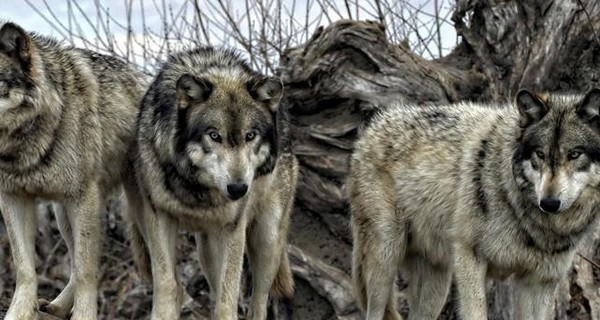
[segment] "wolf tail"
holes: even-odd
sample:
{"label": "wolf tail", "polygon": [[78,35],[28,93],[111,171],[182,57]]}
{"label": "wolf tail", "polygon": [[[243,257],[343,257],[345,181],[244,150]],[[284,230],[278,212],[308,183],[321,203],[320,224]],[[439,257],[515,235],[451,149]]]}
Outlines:
{"label": "wolf tail", "polygon": [[131,222],[129,226],[129,230],[132,251],[133,257],[134,262],[142,280],[148,283],[152,282],[151,266],[151,262],[149,252],[146,245],[144,241],[140,230],[136,223]]}
{"label": "wolf tail", "polygon": [[[142,233],[136,220],[141,214],[141,210],[143,210],[143,204],[141,200],[141,196],[132,170],[128,170],[124,185],[124,190],[127,197],[128,214],[126,215],[127,227],[134,263],[143,281],[150,283],[152,279],[150,255],[142,235]],[[132,168],[132,164],[130,163],[130,168]]]}
{"label": "wolf tail", "polygon": [[367,305],[366,282],[363,272],[361,264],[364,259],[361,252],[356,246],[353,251],[352,275],[354,286],[354,294],[356,298],[357,305],[361,311],[365,311]]}
{"label": "wolf tail", "polygon": [[280,265],[272,285],[271,288],[271,294],[274,298],[279,299],[289,298],[293,297],[294,293],[294,281],[289,262],[287,251],[283,249]]}
{"label": "wolf tail", "polygon": [[[293,211],[298,177],[299,172],[298,167],[298,161],[295,156],[291,153],[291,149],[284,149],[284,151],[280,156],[279,165],[284,168],[289,168],[289,170],[283,170],[279,172],[279,180],[289,182],[289,189],[286,193],[285,200],[286,201],[283,213],[283,218],[280,223],[280,235],[287,240],[292,211]],[[294,297],[294,279],[291,271],[289,258],[286,244],[281,250],[281,259],[277,273],[271,287],[271,295],[278,299]],[[282,242],[287,244],[287,241]]]}

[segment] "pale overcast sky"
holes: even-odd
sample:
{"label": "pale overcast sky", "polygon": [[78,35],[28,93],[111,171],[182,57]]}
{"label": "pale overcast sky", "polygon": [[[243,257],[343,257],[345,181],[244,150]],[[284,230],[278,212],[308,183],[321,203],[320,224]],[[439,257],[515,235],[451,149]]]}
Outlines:
{"label": "pale overcast sky", "polygon": [[[97,15],[97,7],[94,3],[99,3],[104,10],[109,10],[110,16],[116,20],[108,23],[114,36],[114,42],[117,47],[126,40],[127,34],[126,30],[118,27],[117,23],[126,24],[127,20],[126,0],[28,0],[31,4],[40,10],[42,14],[48,16],[55,25],[57,19],[65,26],[69,26],[69,3],[72,11],[76,14],[80,30],[87,40],[92,42],[96,36],[92,28],[80,12],[84,12],[90,19],[92,24],[98,24],[94,20]],[[142,22],[140,13],[143,6],[147,26],[158,33],[162,30],[162,20],[160,14],[163,4],[171,14],[176,16],[180,14],[186,17],[194,17],[194,12],[190,0],[133,0],[133,13],[131,20],[134,31],[140,35]],[[65,33],[56,30],[24,0],[0,0],[0,19],[10,20],[19,24],[28,30],[34,31],[61,39]],[[442,42],[445,54],[456,44],[456,34],[453,27],[449,24],[442,24]],[[213,27],[211,39],[213,45],[235,45],[231,38],[226,36],[219,30]],[[408,0],[413,6],[422,8],[425,18],[434,12],[434,0]],[[242,17],[245,13],[245,0],[223,0],[230,5],[235,15]],[[306,0],[282,0],[284,6],[290,6],[295,2],[297,7],[296,15],[304,16]],[[216,7],[215,0],[200,0],[201,8],[205,14],[210,14]],[[442,6],[442,15],[448,14],[453,0],[437,0]],[[345,15],[345,7],[342,0],[328,0],[323,3],[332,3],[340,9],[340,14]],[[332,20],[338,20],[340,16],[328,9],[328,14]],[[311,9],[313,15],[323,10],[316,6]],[[239,26],[244,31],[248,31],[248,25],[244,23]],[[328,20],[320,21],[319,25],[328,25]],[[50,6],[52,13],[56,17],[52,18],[46,4]],[[361,5],[370,3],[373,1],[358,1]],[[427,35],[429,30],[422,27],[422,33]],[[312,34],[314,30],[308,30],[308,36]],[[76,45],[83,45],[76,41]],[[175,40],[175,45],[180,44]],[[427,57],[427,53],[422,54]]]}

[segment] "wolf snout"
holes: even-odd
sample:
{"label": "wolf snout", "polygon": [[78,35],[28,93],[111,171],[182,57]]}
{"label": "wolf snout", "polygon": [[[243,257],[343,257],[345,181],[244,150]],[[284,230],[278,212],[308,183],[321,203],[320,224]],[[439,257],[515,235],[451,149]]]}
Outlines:
{"label": "wolf snout", "polygon": [[542,210],[547,213],[555,213],[559,211],[561,205],[561,201],[559,199],[553,198],[545,198],[540,201],[539,205]]}
{"label": "wolf snout", "polygon": [[244,183],[236,183],[232,184],[228,184],[227,186],[227,190],[229,197],[233,200],[237,200],[241,198],[247,193],[248,189],[248,185]]}

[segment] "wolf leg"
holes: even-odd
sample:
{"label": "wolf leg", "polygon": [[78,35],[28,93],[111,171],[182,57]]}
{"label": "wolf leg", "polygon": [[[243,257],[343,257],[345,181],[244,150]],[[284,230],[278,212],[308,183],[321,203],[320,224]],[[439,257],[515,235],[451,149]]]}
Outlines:
{"label": "wolf leg", "polygon": [[146,206],[146,213],[143,220],[140,222],[150,257],[153,282],[153,304],[151,316],[151,320],[170,320],[179,319],[182,301],[183,293],[176,270],[176,242],[177,238],[178,224],[170,215],[160,211],[154,212]]}
{"label": "wolf leg", "polygon": [[362,199],[351,199],[353,239],[353,276],[355,289],[367,320],[379,320],[383,319],[390,320],[401,319],[396,309],[394,294],[395,280],[398,269],[399,258],[404,256],[406,245],[406,233],[402,225],[397,223],[396,210],[389,200],[380,198],[382,193],[377,193],[370,195],[361,195]]}
{"label": "wolf leg", "polygon": [[63,206],[59,204],[54,204],[53,206],[59,230],[67,246],[71,269],[69,281],[65,287],[58,296],[51,302],[41,299],[39,300],[40,310],[60,318],[64,318],[72,310],[74,299],[75,280],[73,266],[74,262],[73,249],[74,251],[73,236],[71,226],[68,216]]}
{"label": "wolf leg", "polygon": [[196,233],[196,241],[201,267],[204,274],[210,287],[210,295],[214,301],[216,298],[216,294],[219,288],[221,271],[224,261],[225,243],[221,237],[215,234],[201,233]]}
{"label": "wolf leg", "polygon": [[248,319],[257,320],[261,320],[266,319],[267,306],[269,293],[281,263],[285,248],[286,235],[281,230],[280,220],[282,217],[282,210],[278,208],[274,208],[267,212],[259,213],[248,234],[248,254],[252,276],[252,295]]}
{"label": "wolf leg", "polygon": [[240,220],[232,231],[224,230],[222,236],[225,242],[224,260],[224,264],[221,269],[219,287],[216,293],[216,303],[214,313],[214,319],[222,320],[237,319],[237,309],[242,269],[243,257],[245,244],[246,222],[244,213],[242,213]]}
{"label": "wolf leg", "polygon": [[65,203],[66,214],[71,224],[73,239],[73,262],[72,260],[74,283],[74,297],[73,314],[71,319],[75,320],[86,319],[97,319],[98,274],[99,268],[99,252],[101,240],[100,213],[100,193],[96,184],[92,184],[83,194],[80,198]]}
{"label": "wolf leg", "polygon": [[444,305],[449,292],[450,284],[451,286],[452,275],[450,267],[440,266],[433,266],[423,258],[418,256],[407,257],[402,268],[409,282],[408,286],[409,294],[408,298],[409,304],[409,320],[426,319],[434,320],[437,319]]}
{"label": "wolf leg", "polygon": [[487,308],[485,292],[485,283],[487,268],[487,263],[477,258],[472,249],[461,243],[455,244],[453,270],[456,281],[458,294],[459,308],[461,319],[483,320],[487,319]]}
{"label": "wolf leg", "polygon": [[548,319],[548,311],[553,300],[558,283],[554,282],[539,283],[527,277],[518,280],[516,286],[516,306],[515,319],[520,320],[530,319],[535,320],[543,320]]}
{"label": "wolf leg", "polygon": [[366,250],[365,259],[362,263],[363,272],[365,277],[367,301],[366,320],[395,319],[400,319],[395,307],[394,291],[395,283],[395,278],[398,270],[399,250],[401,246],[398,235],[394,235],[386,234],[386,232],[376,232],[368,239],[364,239],[363,250]]}
{"label": "wolf leg", "polygon": [[33,200],[0,193],[0,207],[10,242],[11,254],[13,258],[13,263],[16,274],[16,289],[8,311],[5,318],[7,320],[28,320],[37,318],[37,277],[35,267],[35,238],[37,226],[37,219],[35,209],[35,204]]}

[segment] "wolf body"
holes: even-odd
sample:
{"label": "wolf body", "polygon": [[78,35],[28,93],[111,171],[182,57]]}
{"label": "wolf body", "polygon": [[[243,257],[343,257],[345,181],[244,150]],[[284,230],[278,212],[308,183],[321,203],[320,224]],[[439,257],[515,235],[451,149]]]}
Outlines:
{"label": "wolf body", "polygon": [[137,138],[132,154],[142,202],[135,207],[142,208],[134,215],[133,242],[140,271],[148,277],[151,269],[154,289],[152,319],[177,319],[180,313],[182,290],[175,266],[177,229],[181,228],[195,232],[201,266],[210,286],[215,305],[213,313],[215,319],[236,319],[243,254],[246,246],[252,274],[252,295],[249,315],[250,319],[265,319],[269,290],[280,296],[290,296],[293,292],[293,282],[285,249],[298,172],[297,161],[285,139],[285,113],[279,106],[283,87],[278,79],[263,76],[253,70],[232,51],[209,48],[200,48],[172,55],[162,68],[143,99],[137,129]]}
{"label": "wolf body", "polygon": [[490,106],[467,103],[437,107],[396,106],[379,112],[356,143],[348,183],[354,244],[353,253],[353,277],[359,304],[368,319],[399,319],[393,297],[394,278],[399,266],[402,276],[408,281],[409,319],[437,319],[445,302],[453,275],[457,285],[461,319],[488,319],[484,283],[487,277],[500,278],[513,277],[516,287],[516,318],[521,319],[546,319],[548,307],[552,302],[557,284],[570,270],[577,245],[593,228],[598,216],[600,193],[600,90],[594,89],[583,96],[537,95],[524,90],[519,92],[513,105]]}
{"label": "wolf body", "polygon": [[5,319],[12,320],[35,319],[38,308],[34,242],[37,228],[35,205],[37,199],[54,202],[58,226],[68,248],[72,269],[70,280],[59,296],[51,302],[41,300],[41,309],[61,318],[72,311],[72,319],[95,319],[97,311],[97,290],[100,235],[100,213],[107,196],[119,187],[127,175],[127,152],[133,137],[139,101],[143,95],[142,74],[120,60],[88,51],[65,46],[53,40],[27,32],[14,23],[0,21],[0,208],[9,238],[16,276],[16,290]]}

